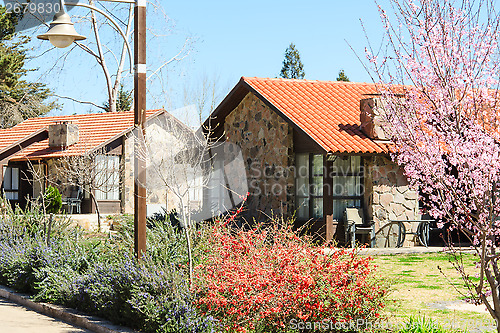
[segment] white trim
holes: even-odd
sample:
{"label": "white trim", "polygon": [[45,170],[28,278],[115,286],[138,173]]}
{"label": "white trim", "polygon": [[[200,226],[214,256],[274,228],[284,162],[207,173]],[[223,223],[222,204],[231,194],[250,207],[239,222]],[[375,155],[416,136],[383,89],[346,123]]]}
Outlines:
{"label": "white trim", "polygon": [[139,74],[140,72],[141,74],[144,73],[145,75],[146,71],[146,64],[136,64],[134,67],[134,69],[135,73]]}
{"label": "white trim", "polygon": [[146,0],[136,0],[135,5],[135,7],[146,7]]}

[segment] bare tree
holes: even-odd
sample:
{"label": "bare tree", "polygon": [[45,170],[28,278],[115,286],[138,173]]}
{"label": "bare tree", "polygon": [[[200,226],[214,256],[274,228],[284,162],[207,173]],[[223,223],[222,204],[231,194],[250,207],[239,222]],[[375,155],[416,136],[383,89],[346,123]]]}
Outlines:
{"label": "bare tree", "polygon": [[206,72],[197,79],[195,83],[188,82],[184,87],[183,96],[184,106],[194,105],[196,109],[199,122],[200,126],[205,119],[209,116],[229,90],[229,86],[221,85],[220,77],[216,74],[209,76]]}
{"label": "bare tree", "polygon": [[[94,37],[84,42],[77,42],[62,55],[54,60],[50,59],[51,66],[44,71],[42,66],[40,79],[53,72],[59,76],[65,67],[73,66],[75,57],[69,57],[70,54],[81,51],[91,56],[101,70],[105,84],[107,96],[106,107],[93,101],[85,101],[71,96],[57,95],[57,97],[96,107],[104,111],[117,112],[116,104],[120,93],[120,88],[133,69],[130,64],[127,43],[131,46],[133,29],[133,4],[126,4],[106,3],[93,0],[88,0],[88,4],[96,7],[108,14],[120,27],[124,35],[125,40],[118,31],[117,27],[106,18],[92,10],[79,8],[72,11],[73,19],[83,34]],[[164,12],[160,3],[153,0],[147,4],[152,10],[148,10],[148,16],[155,19],[148,19],[148,49],[152,49],[162,45],[159,41],[167,38],[173,29],[172,23]],[[191,51],[192,38],[187,37],[174,55],[165,59],[165,54],[161,57],[148,58],[148,82],[158,81],[163,86],[168,65],[181,60],[188,56]],[[48,57],[54,49],[54,47],[31,58]],[[85,66],[89,65],[87,59],[81,58]]]}
{"label": "bare tree", "polygon": [[143,140],[140,136],[135,137],[143,142],[142,147],[144,147],[142,151],[137,152],[141,159],[145,160],[147,164],[147,182],[146,187],[149,192],[157,191],[161,192],[165,191],[165,196],[168,205],[168,196],[172,195],[175,199],[177,211],[181,220],[181,225],[186,237],[188,246],[189,272],[189,278],[192,283],[192,267],[191,238],[192,216],[196,210],[201,208],[202,192],[206,182],[206,167],[209,162],[209,156],[208,151],[213,144],[207,141],[204,135],[196,132],[169,114],[165,114],[156,118],[147,124],[146,136]]}
{"label": "bare tree", "polygon": [[[191,233],[195,222],[212,218],[212,213],[204,201],[205,197],[205,191],[215,190],[220,193],[221,187],[229,188],[233,187],[232,191],[246,193],[246,178],[241,176],[241,171],[246,172],[241,154],[237,154],[239,163],[231,163],[228,168],[234,170],[239,170],[238,181],[245,184],[244,190],[240,190],[241,186],[233,186],[234,181],[226,177],[216,177],[218,182],[214,181],[212,176],[216,167],[216,160],[222,161],[224,148],[222,144],[213,139],[211,128],[201,128],[195,131],[167,112],[147,123],[145,139],[136,135],[136,139],[142,142],[135,147],[144,147],[136,153],[147,163],[147,180],[145,186],[150,193],[156,191],[164,193],[168,203],[173,201],[181,221],[181,225],[187,241],[189,264],[189,276],[192,283],[193,271],[191,248]],[[167,200],[168,196],[172,196],[174,200]]]}
{"label": "bare tree", "polygon": [[99,193],[104,195],[109,194],[116,195],[120,189],[122,164],[119,161],[119,156],[107,154],[105,148],[99,148],[80,155],[66,155],[56,160],[54,164],[54,168],[59,180],[63,185],[70,186],[77,186],[87,193],[95,206],[98,219],[98,230],[101,231],[101,218],[97,195]]}

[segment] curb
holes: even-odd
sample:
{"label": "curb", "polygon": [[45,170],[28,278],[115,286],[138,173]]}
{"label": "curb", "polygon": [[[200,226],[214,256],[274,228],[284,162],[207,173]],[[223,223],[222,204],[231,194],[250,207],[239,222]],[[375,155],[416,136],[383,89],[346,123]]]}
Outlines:
{"label": "curb", "polygon": [[73,309],[47,303],[35,302],[29,299],[27,295],[20,294],[15,292],[11,289],[4,286],[0,286],[0,297],[7,299],[13,302],[35,311],[48,316],[59,319],[67,323],[98,333],[137,333],[137,331],[121,326],[115,325],[108,321],[92,316],[85,315]]}

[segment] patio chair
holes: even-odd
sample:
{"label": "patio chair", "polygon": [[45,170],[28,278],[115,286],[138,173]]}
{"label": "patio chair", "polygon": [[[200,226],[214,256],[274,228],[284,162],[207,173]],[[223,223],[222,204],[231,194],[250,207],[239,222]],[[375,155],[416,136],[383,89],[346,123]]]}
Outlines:
{"label": "patio chair", "polygon": [[81,203],[83,199],[83,192],[81,188],[82,187],[76,186],[71,189],[70,196],[66,198],[63,199],[63,203],[68,207],[68,212],[69,214],[73,214],[73,208],[77,209],[76,210],[76,214],[81,214]]}
{"label": "patio chair", "polygon": [[350,238],[351,247],[355,247],[356,235],[358,234],[365,235],[369,235],[370,239],[370,246],[375,247],[376,243],[374,222],[370,221],[368,224],[364,219],[363,214],[363,210],[360,208],[346,208],[344,214],[344,218],[346,229],[346,240]]}

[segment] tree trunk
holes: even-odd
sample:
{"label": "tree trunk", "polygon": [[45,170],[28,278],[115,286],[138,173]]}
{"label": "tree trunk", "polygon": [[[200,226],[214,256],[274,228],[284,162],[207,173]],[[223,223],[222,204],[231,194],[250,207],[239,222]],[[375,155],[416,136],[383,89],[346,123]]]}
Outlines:
{"label": "tree trunk", "polygon": [[193,267],[192,254],[192,250],[190,236],[190,227],[188,218],[184,208],[183,207],[182,200],[181,203],[181,210],[182,219],[184,222],[184,231],[187,243],[188,259],[189,276],[189,280],[190,288],[192,287],[193,283]]}
{"label": "tree trunk", "polygon": [[55,214],[51,213],[49,215],[49,221],[47,230],[46,235],[46,245],[50,247],[50,237],[51,229],[53,221],[54,215]]}
{"label": "tree trunk", "polygon": [[101,226],[100,215],[99,207],[96,199],[94,193],[93,195],[92,191],[89,191],[90,196],[95,205],[96,209],[97,216],[98,228],[98,232],[102,231],[101,230]]}
{"label": "tree trunk", "polygon": [[[94,11],[91,11],[91,21],[94,33],[97,48],[99,57],[98,62],[102,68],[106,83],[108,95],[109,105],[109,112],[116,112],[116,99],[117,93],[113,94],[113,85],[111,81],[111,77],[105,61],[102,44],[101,42],[97,24],[97,20]],[[89,1],[89,5],[94,5],[94,1]]]}

